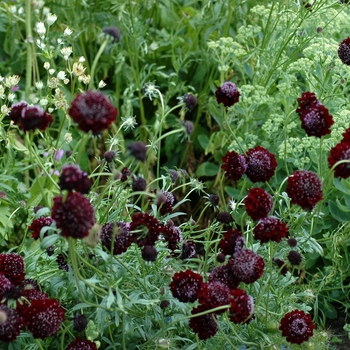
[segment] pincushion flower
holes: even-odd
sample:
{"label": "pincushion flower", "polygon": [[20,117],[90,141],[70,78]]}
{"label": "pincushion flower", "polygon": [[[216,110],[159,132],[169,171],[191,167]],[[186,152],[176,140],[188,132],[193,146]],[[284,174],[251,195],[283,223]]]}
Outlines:
{"label": "pincushion flower", "polygon": [[[198,334],[198,338],[202,340],[208,339],[216,334],[218,330],[217,322],[218,316],[212,313],[209,313],[204,315],[190,318],[189,322],[189,326],[193,329],[194,332]],[[198,314],[208,310],[205,305],[199,305],[198,307],[194,308],[191,312],[192,316]]]}
{"label": "pincushion flower", "polygon": [[169,286],[172,293],[174,297],[178,299],[182,302],[193,302],[197,300],[198,293],[200,288],[203,281],[202,276],[197,273],[190,270],[185,270],[187,271],[183,271],[175,273]]}
{"label": "pincushion flower", "polygon": [[243,174],[246,172],[247,166],[246,158],[242,155],[240,155],[234,151],[230,151],[226,153],[226,154],[222,159],[223,164],[221,166],[222,169],[225,170],[225,174],[226,178],[235,181],[237,181],[242,178]]}
{"label": "pincushion flower", "polygon": [[286,337],[287,341],[293,344],[300,344],[306,341],[313,335],[313,331],[315,327],[313,322],[311,316],[303,311],[299,310],[295,310],[288,313],[281,319],[280,327],[279,328],[282,332],[282,336]]}
{"label": "pincushion flower", "polygon": [[42,300],[33,300],[30,305],[24,309],[23,314],[24,319],[29,331],[32,333],[35,339],[39,338],[43,339],[53,335],[58,331],[60,326],[63,321],[65,316],[65,312],[60,306],[59,302],[54,299],[46,299]]}
{"label": "pincushion flower", "polygon": [[190,93],[186,93],[182,98],[182,100],[188,110],[192,111],[196,106],[198,102],[196,97],[192,94]]}
{"label": "pincushion flower", "polygon": [[338,49],[338,55],[342,62],[347,65],[350,65],[350,37],[348,37],[341,42]]}
{"label": "pincushion flower", "polygon": [[246,293],[246,291],[237,288],[231,291],[231,295],[232,297],[229,310],[229,317],[232,322],[236,324],[241,324],[239,323],[247,324],[252,320],[252,316],[254,311],[254,303],[253,298]]}
{"label": "pincushion flower", "polygon": [[289,262],[293,265],[299,266],[302,260],[302,257],[300,253],[294,250],[291,250],[288,254],[287,259],[288,257]]}
{"label": "pincushion flower", "polygon": [[281,221],[274,217],[267,217],[260,220],[259,221],[258,225],[254,228],[253,233],[255,239],[261,241],[261,243],[266,243],[270,241],[280,242],[282,238],[287,237],[288,229],[285,223]]}
{"label": "pincushion flower", "polygon": [[298,115],[307,114],[310,110],[319,105],[321,105],[321,103],[313,92],[303,92],[300,98],[297,98],[298,106],[299,106],[296,110],[296,111]]}
{"label": "pincushion flower", "polygon": [[299,205],[301,207],[305,210],[311,211],[320,200],[322,200],[322,185],[321,181],[315,173],[310,171],[303,170],[299,171],[295,171],[292,175],[288,177],[286,191],[287,195],[291,198],[291,203]]}
{"label": "pincushion flower", "polygon": [[118,255],[123,253],[127,251],[132,242],[129,229],[129,224],[122,222],[116,223],[107,223],[103,225],[102,229],[101,238],[101,242],[104,249],[111,252],[113,245],[113,254]]}
{"label": "pincushion flower", "polygon": [[254,252],[248,249],[243,249],[237,254],[232,258],[230,260],[227,264],[229,269],[231,269],[233,274],[238,280],[248,284],[254,283],[256,281],[262,276],[264,269],[265,264],[263,258]]}
{"label": "pincushion flower", "polygon": [[33,300],[45,300],[49,298],[47,294],[39,290],[33,289],[28,289],[21,292],[21,302],[17,301],[17,303],[16,310],[20,312],[22,314],[25,309],[29,307]]}
{"label": "pincushion flower", "polygon": [[[209,309],[230,304],[231,297],[231,293],[230,289],[227,285],[222,283],[218,281],[211,281],[207,283],[202,283],[202,284],[198,293],[198,303],[205,305]],[[216,312],[217,313],[222,313],[227,310],[223,309]]]}
{"label": "pincushion flower", "polygon": [[216,90],[215,95],[218,103],[222,103],[225,107],[229,107],[233,105],[239,101],[240,93],[237,87],[234,83],[227,81],[220,85],[220,87]]}
{"label": "pincushion flower", "polygon": [[41,229],[46,226],[51,226],[51,225],[54,221],[51,217],[47,216],[48,217],[41,217],[33,220],[31,224],[28,228],[31,232],[32,230],[32,236],[34,240],[40,239],[39,238]]}
{"label": "pincushion flower", "polygon": [[3,298],[5,293],[10,290],[13,286],[13,285],[10,280],[6,277],[4,275],[0,274],[0,302]]}
{"label": "pincushion flower", "polygon": [[99,134],[110,126],[111,123],[115,122],[117,115],[117,110],[101,92],[95,91],[89,91],[85,93],[78,94],[72,102],[68,113],[72,118],[74,122],[78,124],[78,128],[86,133],[90,131],[95,135]]}
{"label": "pincushion flower", "polygon": [[20,285],[23,281],[25,277],[25,266],[23,258],[19,255],[15,253],[2,253],[0,256],[0,274],[3,275],[15,285]]}
{"label": "pincushion flower", "polygon": [[24,320],[22,316],[15,310],[10,308],[6,305],[2,304],[0,307],[0,341],[6,342],[10,342],[16,339],[20,332],[24,326]]}
{"label": "pincushion flower", "polygon": [[175,200],[174,196],[171,192],[165,191],[160,191],[157,196],[157,202],[156,204],[159,209],[160,207],[160,214],[163,215],[164,215],[171,212],[173,209],[173,205]]}
{"label": "pincushion flower", "polygon": [[[339,143],[335,146],[331,148],[328,158],[329,168],[331,168],[338,162],[342,160],[350,160],[350,142],[348,142],[344,141]],[[349,163],[344,163],[337,165],[334,169],[334,176],[337,177],[347,179],[350,175],[350,162]]]}
{"label": "pincushion flower", "polygon": [[247,214],[254,220],[258,220],[267,217],[268,213],[272,210],[273,204],[273,200],[271,195],[267,193],[264,189],[260,188],[251,188],[248,192],[247,196],[244,201],[245,206]]}
{"label": "pincushion flower", "polygon": [[209,274],[209,282],[213,282],[215,281],[220,282],[226,285],[231,289],[233,289],[237,288],[240,282],[240,280],[235,275],[233,271],[228,264],[223,265],[215,267]]}
{"label": "pincushion flower", "polygon": [[127,147],[127,148],[132,156],[136,157],[134,158],[142,162],[145,162],[147,159],[146,152],[147,154],[147,148],[145,143],[140,141],[141,142],[131,142]]}
{"label": "pincushion flower", "polygon": [[247,167],[246,172],[247,177],[253,182],[262,182],[269,181],[272,177],[274,175],[277,164],[275,155],[271,153],[266,149],[260,146],[258,146],[249,149],[246,154]]}
{"label": "pincushion flower", "polygon": [[96,343],[89,340],[84,340],[80,338],[75,338],[77,339],[68,344],[68,348],[67,346],[66,350],[97,350],[97,347]]}
{"label": "pincushion flower", "polygon": [[89,231],[95,223],[95,218],[94,209],[91,205],[89,200],[79,192],[69,192],[64,201],[62,196],[54,197],[54,204],[52,208],[52,217],[56,222],[57,227],[61,229],[61,233],[63,237],[83,238],[89,236]]}
{"label": "pincushion flower", "polygon": [[232,256],[242,250],[245,243],[245,240],[241,231],[237,229],[228,229],[224,234],[219,243],[220,250],[221,250],[223,254]]}
{"label": "pincushion flower", "polygon": [[92,184],[86,173],[80,169],[78,165],[65,165],[62,169],[59,179],[59,185],[61,190],[65,190],[72,191],[74,190],[83,194],[87,194],[90,191]]}
{"label": "pincushion flower", "polygon": [[82,314],[78,313],[77,312],[74,316],[73,321],[73,329],[78,332],[83,332],[86,328],[88,324],[88,320],[86,316]]}
{"label": "pincushion flower", "polygon": [[224,224],[229,224],[233,222],[234,220],[232,216],[229,212],[224,211],[219,213],[218,213],[217,217],[217,221]]}
{"label": "pincushion flower", "polygon": [[31,131],[37,129],[44,131],[53,121],[52,116],[44,111],[41,107],[35,106],[29,106],[26,102],[22,101],[22,102],[12,105],[10,114],[10,118],[16,126],[17,125],[23,132]]}

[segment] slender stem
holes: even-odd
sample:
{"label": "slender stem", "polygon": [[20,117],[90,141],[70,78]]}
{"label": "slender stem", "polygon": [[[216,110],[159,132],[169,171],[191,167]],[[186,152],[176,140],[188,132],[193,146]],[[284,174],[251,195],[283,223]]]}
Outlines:
{"label": "slender stem", "polygon": [[31,11],[32,13],[31,5],[32,1],[30,0],[26,0],[25,7],[25,17],[26,19],[25,23],[26,35],[27,46],[26,69],[26,75],[25,90],[25,94],[27,98],[29,97],[32,80],[33,58],[33,38],[31,24]]}
{"label": "slender stem", "polygon": [[91,90],[94,88],[94,77],[96,68],[99,60],[102,54],[106,47],[109,40],[107,38],[102,44],[99,49],[98,53],[96,55],[91,68],[90,75],[90,80],[88,88]]}

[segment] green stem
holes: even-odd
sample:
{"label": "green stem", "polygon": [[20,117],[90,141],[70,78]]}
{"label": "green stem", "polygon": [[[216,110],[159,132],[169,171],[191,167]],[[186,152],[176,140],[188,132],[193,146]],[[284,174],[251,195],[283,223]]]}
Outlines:
{"label": "green stem", "polygon": [[32,13],[31,5],[32,1],[30,0],[26,0],[25,7],[25,17],[26,19],[25,24],[26,36],[27,46],[26,69],[25,95],[27,98],[29,97],[32,81],[33,56],[33,38],[31,24],[31,11]]}
{"label": "green stem", "polygon": [[94,77],[96,68],[99,60],[107,45],[109,40],[107,38],[102,44],[99,49],[98,53],[96,55],[91,68],[90,75],[90,80],[89,84],[88,89],[91,90],[94,88]]}

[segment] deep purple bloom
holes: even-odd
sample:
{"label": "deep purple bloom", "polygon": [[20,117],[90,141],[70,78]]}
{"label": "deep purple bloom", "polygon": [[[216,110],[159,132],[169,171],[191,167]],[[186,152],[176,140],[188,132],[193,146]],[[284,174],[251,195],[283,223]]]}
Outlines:
{"label": "deep purple bloom", "polygon": [[228,81],[229,82],[225,82],[216,90],[215,95],[218,103],[222,103],[225,107],[229,107],[233,105],[239,101],[240,93],[238,90],[237,86],[233,83]]}
{"label": "deep purple bloom", "polygon": [[291,250],[288,255],[287,257],[291,264],[297,266],[299,266],[302,260],[302,257],[300,253],[296,251],[292,250]]}
{"label": "deep purple bloom", "polygon": [[[332,148],[331,149],[328,158],[329,168],[332,168],[338,161],[345,160],[350,160],[350,142],[346,141],[342,141],[336,145]],[[334,170],[334,176],[346,179],[350,176],[350,162],[349,163],[343,163],[336,166]],[[345,137],[343,138],[347,137],[347,133]]]}
{"label": "deep purple bloom", "polygon": [[0,274],[5,276],[8,279],[15,285],[19,285],[23,282],[25,275],[25,266],[23,258],[19,254],[13,253],[2,253],[0,256]]}
{"label": "deep purple bloom", "polygon": [[73,322],[73,329],[78,332],[82,332],[86,329],[88,322],[88,320],[86,316],[79,313],[78,313],[74,315]]}
{"label": "deep purple bloom", "polygon": [[235,220],[231,217],[233,216],[228,212],[223,211],[223,212],[218,213],[217,217],[217,221],[224,224],[229,224],[233,222]]}
{"label": "deep purple bloom", "polygon": [[140,176],[133,178],[132,186],[132,190],[136,192],[141,192],[146,190],[147,184],[146,180],[141,176]]}
{"label": "deep purple bloom", "polygon": [[342,62],[347,65],[350,65],[350,37],[348,37],[341,42],[338,49],[338,55]]}
{"label": "deep purple bloom", "polygon": [[129,229],[129,224],[124,224],[126,223],[120,221],[116,223],[107,223],[103,225],[102,229],[101,238],[101,242],[104,249],[112,253],[111,251],[113,245],[113,254],[118,255],[123,253],[127,251],[132,242]]}
{"label": "deep purple bloom", "polygon": [[254,303],[253,298],[246,293],[246,291],[237,288],[231,291],[232,298],[230,307],[229,312],[229,317],[232,322],[236,324],[240,324],[241,323],[246,324],[250,322],[253,318],[252,316],[254,311]]}
{"label": "deep purple bloom", "polygon": [[[189,322],[189,326],[193,329],[194,332],[198,334],[198,338],[202,340],[208,339],[216,334],[218,330],[217,322],[218,316],[212,313],[209,313],[204,315],[190,318]],[[192,315],[198,314],[208,310],[205,305],[199,305],[198,307],[194,308],[191,312]]]}
{"label": "deep purple bloom", "polygon": [[[222,283],[218,281],[213,281],[206,283],[202,283],[202,284],[198,293],[198,303],[205,305],[209,309],[215,308],[220,306],[229,305],[231,298],[231,293],[230,289],[227,285]],[[222,313],[227,310],[223,309],[215,313]]]}
{"label": "deep purple bloom", "polygon": [[193,110],[196,106],[198,102],[196,97],[192,94],[190,93],[188,93],[184,95],[182,99],[185,104],[186,108],[189,110]]}
{"label": "deep purple bloom", "polygon": [[7,305],[3,304],[0,307],[0,341],[6,342],[8,343],[16,339],[20,332],[24,326],[24,320],[22,316],[15,310],[10,308]]}
{"label": "deep purple bloom", "polygon": [[223,265],[215,267],[210,273],[209,276],[209,282],[217,281],[222,283],[226,285],[231,289],[233,289],[237,288],[240,282],[240,280],[235,275],[233,271],[228,264]]}
{"label": "deep purple bloom", "polygon": [[91,189],[92,183],[85,172],[80,169],[78,165],[65,165],[62,169],[61,174],[59,178],[59,185],[61,190],[65,190],[72,191],[74,190],[84,194],[88,193]]}
{"label": "deep purple bloom", "polygon": [[104,153],[104,157],[107,163],[111,163],[114,159],[116,154],[116,152],[112,151],[107,151]]}
{"label": "deep purple bloom", "polygon": [[261,243],[266,243],[270,241],[280,242],[282,238],[286,237],[287,233],[288,233],[288,229],[285,223],[281,221],[274,217],[266,217],[259,220],[258,225],[254,228],[253,233],[255,239],[261,241]]}
{"label": "deep purple bloom", "polygon": [[146,144],[140,141],[141,142],[131,142],[127,147],[127,148],[132,156],[133,156],[138,160],[142,162],[145,162],[147,159],[146,152],[147,154],[147,149]]}
{"label": "deep purple bloom", "polygon": [[35,240],[39,239],[41,229],[46,226],[51,226],[51,225],[54,221],[51,217],[47,216],[49,217],[41,217],[33,220],[31,224],[28,228],[31,232],[32,230],[32,236],[34,239]]}
{"label": "deep purple bloom", "polygon": [[102,29],[103,33],[110,35],[113,39],[114,42],[119,42],[121,34],[119,28],[118,28],[114,26],[107,26]]}
{"label": "deep purple bloom", "polygon": [[151,262],[155,261],[157,257],[158,253],[158,251],[152,246],[145,246],[142,248],[141,255],[143,259],[143,260]]}
{"label": "deep purple bloom", "polygon": [[253,188],[248,191],[247,196],[244,201],[245,206],[247,214],[254,220],[258,220],[268,216],[268,213],[272,210],[273,204],[273,200],[271,195],[267,193],[264,189],[260,188]]}
{"label": "deep purple bloom", "polygon": [[226,178],[232,180],[237,181],[242,178],[243,174],[246,172],[247,166],[246,158],[242,155],[240,155],[234,151],[230,151],[232,152],[227,152],[225,156],[221,158],[223,163],[221,166],[222,169],[225,170],[225,174]]}
{"label": "deep purple bloom", "polygon": [[221,250],[224,255],[228,255],[232,256],[242,250],[244,245],[245,245],[245,240],[241,231],[237,229],[228,229],[224,234],[219,243],[220,250]]}

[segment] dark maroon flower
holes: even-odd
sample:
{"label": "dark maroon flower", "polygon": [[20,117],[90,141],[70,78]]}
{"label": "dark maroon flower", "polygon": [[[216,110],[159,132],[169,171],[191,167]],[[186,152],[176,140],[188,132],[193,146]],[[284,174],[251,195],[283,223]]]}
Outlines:
{"label": "dark maroon flower", "polygon": [[121,34],[119,28],[118,28],[114,26],[107,26],[102,29],[103,33],[110,35],[113,39],[114,42],[119,42]]}
{"label": "dark maroon flower", "polygon": [[13,286],[13,285],[10,280],[6,277],[4,275],[0,274],[0,302],[3,299],[4,295],[4,293],[10,290]]}
{"label": "dark maroon flower", "polygon": [[272,177],[274,175],[277,164],[276,160],[275,155],[271,153],[266,149],[260,146],[256,146],[256,147],[249,149],[246,154],[247,164],[246,174],[249,179],[253,182],[262,182],[269,181]]}
{"label": "dark maroon flower", "polygon": [[19,255],[15,253],[4,253],[0,255],[0,274],[4,275],[8,279],[15,285],[19,285],[23,282],[25,275],[25,266],[23,258]]}
{"label": "dark maroon flower", "polygon": [[217,221],[224,224],[229,224],[233,222],[234,221],[231,214],[228,212],[223,211],[223,212],[218,213],[217,217]]}
{"label": "dark maroon flower", "polygon": [[301,126],[305,131],[308,136],[313,136],[321,138],[323,136],[332,133],[330,128],[334,123],[332,115],[330,115],[328,109],[322,105],[318,105],[317,107],[314,107],[306,114],[299,115],[302,123]]}
{"label": "dark maroon flower", "polygon": [[96,343],[89,340],[84,340],[80,338],[76,338],[75,340],[68,344],[66,350],[97,350],[97,346]]}
{"label": "dark maroon flower", "polygon": [[25,290],[30,290],[34,289],[36,290],[40,290],[40,289],[39,285],[37,281],[33,279],[28,278],[24,280],[21,285],[24,291]]}
{"label": "dark maroon flower", "polygon": [[338,49],[338,55],[342,62],[347,65],[350,65],[350,37],[348,37],[341,42]]}
{"label": "dark maroon flower", "polygon": [[91,130],[94,135],[99,134],[110,126],[111,123],[115,122],[117,115],[117,111],[114,107],[104,95],[97,91],[90,91],[78,94],[72,102],[68,113],[72,118],[74,122],[78,124],[78,128],[86,133]]}
{"label": "dark maroon flower", "polygon": [[163,216],[168,213],[170,213],[173,209],[172,205],[173,206],[175,198],[174,197],[172,193],[167,191],[160,191],[157,196],[157,207],[160,208],[160,214]]}
{"label": "dark maroon flower", "polygon": [[291,250],[288,255],[287,257],[291,264],[294,265],[299,266],[302,260],[302,257],[300,253],[296,251],[292,250]]}
{"label": "dark maroon flower", "polygon": [[226,259],[226,255],[224,253],[220,253],[216,256],[216,260],[220,263],[224,263]]}
{"label": "dark maroon flower", "polygon": [[292,175],[288,177],[287,183],[286,192],[291,199],[291,204],[297,204],[305,210],[311,211],[320,200],[322,200],[322,185],[321,181],[315,173],[310,171],[302,170],[300,171],[295,171]]}
{"label": "dark maroon flower", "polygon": [[219,246],[223,254],[232,256],[242,250],[245,243],[245,240],[243,236],[241,231],[237,229],[228,229],[224,234],[219,243]]}
{"label": "dark maroon flower", "polygon": [[264,189],[260,188],[251,188],[248,192],[247,196],[244,202],[247,214],[254,220],[258,220],[267,217],[269,212],[272,210],[273,204],[273,200],[271,195],[267,193]]}
{"label": "dark maroon flower", "polygon": [[54,253],[55,248],[54,245],[50,245],[52,246],[49,246],[46,250],[48,256],[52,256]]}
{"label": "dark maroon flower", "polygon": [[238,90],[237,86],[233,83],[228,81],[229,82],[225,82],[216,90],[215,95],[218,103],[222,103],[225,107],[229,107],[233,105],[239,101],[240,93]]}
{"label": "dark maroon flower", "polygon": [[107,163],[111,163],[114,160],[116,153],[115,151],[107,151],[104,153],[104,157]]}
{"label": "dark maroon flower", "polygon": [[142,177],[140,176],[135,178],[134,177],[132,184],[132,190],[136,192],[136,191],[139,192],[139,191],[141,192],[146,190],[147,184],[146,180]]}
{"label": "dark maroon flower", "polygon": [[[216,334],[218,330],[217,322],[218,320],[218,315],[211,313],[209,313],[204,315],[190,318],[189,322],[189,326],[193,329],[194,332],[198,334],[198,338],[202,340],[208,339]],[[198,307],[194,308],[191,312],[192,316],[197,314],[208,310],[205,305],[199,305]]]}
{"label": "dark maroon flower", "polygon": [[240,155],[234,151],[230,151],[232,152],[227,152],[225,156],[221,158],[223,163],[221,166],[222,169],[225,170],[225,174],[226,178],[235,181],[237,181],[242,178],[243,174],[246,172],[247,166],[246,157],[245,159],[244,155]]}
{"label": "dark maroon flower", "polygon": [[315,327],[313,322],[311,316],[303,311],[299,310],[295,310],[288,313],[281,319],[281,324],[279,328],[282,332],[282,336],[286,337],[287,341],[293,344],[300,344],[306,341],[313,335],[313,331]]}
{"label": "dark maroon flower", "polygon": [[127,178],[132,174],[130,170],[126,167],[124,167],[121,171],[121,176],[120,180],[123,182],[127,181]]}
{"label": "dark maroon flower", "polygon": [[197,300],[198,292],[203,282],[202,276],[190,270],[185,270],[187,271],[183,271],[175,273],[169,286],[172,293],[174,297],[178,299],[182,302],[193,302]]}
{"label": "dark maroon flower", "polygon": [[166,225],[162,231],[164,238],[167,243],[169,249],[173,252],[177,249],[179,249],[178,242],[179,244],[182,240],[182,233],[180,228],[176,226],[170,226]]}
{"label": "dark maroon flower", "polygon": [[78,165],[65,165],[62,169],[61,174],[59,178],[59,185],[61,190],[65,190],[72,191],[74,190],[83,194],[85,194],[89,192],[91,188],[92,184],[86,173],[80,169]]}
{"label": "dark maroon flower", "polygon": [[14,124],[19,126],[20,129],[25,132],[37,129],[44,131],[53,121],[53,119],[51,115],[47,113],[41,108],[37,106],[28,106],[27,102],[22,101],[22,102],[15,104],[11,107],[10,117]]}
{"label": "dark maroon flower", "polygon": [[143,260],[151,262],[155,261],[157,259],[158,251],[152,246],[145,246],[142,248],[141,255],[143,259]]}
{"label": "dark maroon flower", "polygon": [[170,305],[170,302],[167,300],[163,300],[159,303],[161,304],[159,305],[161,309],[164,309]]}
{"label": "dark maroon flower", "polygon": [[188,93],[184,95],[182,99],[185,104],[186,108],[189,110],[193,110],[196,106],[198,102],[196,97],[192,94],[190,93]]}
{"label": "dark maroon flower", "polygon": [[281,274],[285,276],[289,270],[287,266],[286,262],[278,258],[274,258],[273,261],[277,265],[281,272]]}
{"label": "dark maroon flower", "polygon": [[[328,158],[329,168],[331,168],[339,161],[346,160],[350,160],[350,142],[340,142],[330,150],[329,156]],[[350,162],[349,163],[344,163],[337,165],[334,169],[334,176],[346,179],[350,176]]]}
{"label": "dark maroon flower", "polygon": [[24,310],[29,307],[29,306],[33,300],[44,300],[48,299],[48,295],[45,293],[39,290],[33,289],[29,289],[22,291],[21,296],[22,297],[19,303],[18,299],[17,302],[16,310],[22,314],[23,314]]}
{"label": "dark maroon flower", "polygon": [[69,271],[69,267],[65,257],[64,258],[63,254],[58,254],[56,258],[56,261],[59,269],[64,271],[67,272]]}
{"label": "dark maroon flower", "polygon": [[[46,226],[51,226],[51,225],[54,221],[51,217],[47,216],[49,217],[41,217],[33,220],[33,221],[29,227],[28,228],[31,232],[32,230],[32,236],[34,239],[35,240],[39,239],[41,229]],[[44,236],[47,235],[46,233]]]}
{"label": "dark maroon flower", "polygon": [[43,300],[33,300],[30,305],[23,312],[23,316],[25,320],[26,325],[31,333],[35,339],[39,338],[43,339],[53,335],[58,331],[60,326],[63,321],[65,316],[65,312],[60,306],[59,302],[54,299],[47,299]]}
{"label": "dark maroon flower", "polygon": [[320,101],[319,101],[314,93],[310,92],[303,92],[300,98],[297,98],[298,106],[300,106],[296,109],[296,113],[300,116],[304,115],[308,113],[313,109],[318,106],[322,105]]}
{"label": "dark maroon flower", "polygon": [[288,233],[288,229],[285,223],[273,217],[267,217],[260,220],[257,226],[253,229],[254,238],[261,241],[261,243],[266,243],[270,241],[280,242],[282,238],[286,237],[287,233]]}
{"label": "dark maroon flower", "polygon": [[78,313],[74,315],[73,322],[73,329],[78,332],[82,332],[86,329],[88,322],[88,321],[87,317],[79,313]]}
{"label": "dark maroon flower", "polygon": [[113,246],[113,254],[118,255],[123,253],[127,251],[132,242],[129,229],[129,225],[121,221],[117,223],[108,223],[104,224],[102,228],[101,239],[102,245],[105,250],[111,252]]}
{"label": "dark maroon flower", "polygon": [[288,239],[287,242],[289,246],[294,247],[298,245],[296,244],[298,244],[296,239],[292,237]]}
{"label": "dark maroon flower", "polygon": [[219,202],[219,196],[215,194],[211,194],[210,196],[209,194],[209,201],[212,205],[214,207],[218,206]]}
{"label": "dark maroon flower", "polygon": [[235,289],[230,292],[232,297],[229,312],[229,317],[232,322],[236,324],[240,324],[241,323],[246,324],[250,322],[253,318],[252,317],[254,310],[254,302],[252,297],[247,294],[245,290],[239,289]]}
{"label": "dark maroon flower", "polygon": [[24,325],[24,321],[21,315],[15,310],[10,308],[6,305],[2,304],[0,307],[0,341],[6,342],[10,342],[16,339]]}
{"label": "dark maroon flower", "polygon": [[174,183],[179,179],[179,175],[178,171],[171,169],[169,171],[169,175],[172,182],[173,183]]}
{"label": "dark maroon flower", "polygon": [[181,123],[181,125],[183,125],[187,134],[190,135],[191,135],[194,129],[194,125],[192,121],[188,120],[183,120]]}
{"label": "dark maroon flower", "polygon": [[343,138],[342,138],[341,142],[350,142],[350,128],[347,128],[345,132],[342,134]]}
{"label": "dark maroon flower", "polygon": [[253,283],[261,277],[263,273],[265,264],[263,258],[254,252],[248,249],[243,249],[232,258],[230,260],[227,265],[229,269],[231,269],[235,277],[239,280],[247,284]]}
{"label": "dark maroon flower", "polygon": [[167,232],[167,228],[162,224],[154,217],[147,213],[143,213],[139,212],[141,213],[136,213],[132,215],[132,221],[130,224],[130,231],[134,231],[131,236],[132,242],[136,243],[140,247],[148,245],[149,246],[153,246],[158,239],[160,234],[164,232]]}
{"label": "dark maroon flower", "polygon": [[182,260],[186,260],[191,258],[195,256],[196,252],[196,247],[195,242],[191,241],[187,241],[182,243],[182,251],[181,258]]}
{"label": "dark maroon flower", "polygon": [[212,282],[217,281],[222,283],[226,285],[231,289],[233,289],[237,288],[240,282],[240,281],[234,274],[231,268],[226,264],[224,265],[218,266],[216,267],[210,272],[209,277],[209,282]]}
{"label": "dark maroon flower", "polygon": [[146,152],[147,154],[147,148],[145,143],[141,142],[131,142],[128,146],[127,148],[132,156],[133,156],[138,160],[142,162],[145,162],[147,159]]}
{"label": "dark maroon flower", "polygon": [[[222,283],[218,281],[213,281],[206,283],[202,283],[202,284],[198,293],[198,303],[205,305],[209,309],[215,308],[220,306],[229,305],[231,298],[231,293],[230,289],[227,285]],[[215,312],[219,314],[226,311],[225,309]]]}
{"label": "dark maroon flower", "polygon": [[52,210],[52,217],[56,222],[57,226],[61,231],[62,236],[66,237],[81,238],[88,236],[90,230],[95,222],[95,217],[94,210],[90,203],[90,201],[79,192],[69,192],[64,202],[62,196],[54,197],[54,204]]}

